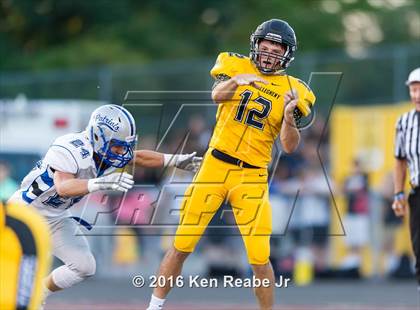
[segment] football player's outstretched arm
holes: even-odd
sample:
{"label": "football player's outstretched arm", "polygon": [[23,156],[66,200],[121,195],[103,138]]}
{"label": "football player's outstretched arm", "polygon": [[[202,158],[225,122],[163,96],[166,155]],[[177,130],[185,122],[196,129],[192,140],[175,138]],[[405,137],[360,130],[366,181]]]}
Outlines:
{"label": "football player's outstretched arm", "polygon": [[58,195],[64,197],[70,197],[81,196],[85,195],[89,193],[88,188],[88,179],[78,179],[72,174],[59,171],[55,171],[54,176],[54,184],[56,188]]}
{"label": "football player's outstretched arm", "polygon": [[149,150],[139,150],[134,152],[134,164],[144,167],[151,168],[159,168],[164,166],[164,154],[162,153],[157,152]]}
{"label": "football player's outstretched arm", "polygon": [[135,153],[134,160],[134,164],[144,167],[152,168],[171,167],[176,167],[185,170],[196,172],[201,164],[202,158],[195,156],[196,152],[189,154],[166,154],[153,151],[149,150],[140,150],[133,152]]}
{"label": "football player's outstretched arm", "polygon": [[131,189],[134,183],[133,178],[129,173],[113,173],[102,177],[89,179],[77,179],[74,174],[58,171],[54,171],[54,185],[59,196],[66,197],[72,197],[83,196],[89,193],[101,190],[114,190],[124,192],[126,192]]}
{"label": "football player's outstretched arm", "polygon": [[216,81],[216,84],[212,91],[212,98],[215,103],[223,103],[223,102],[231,99],[234,93],[238,86],[247,85],[252,85],[257,88],[260,87],[255,83],[259,82],[265,84],[269,84],[266,80],[254,74],[239,74],[230,79],[223,81]]}
{"label": "football player's outstretched arm", "polygon": [[294,117],[293,113],[296,107],[298,102],[298,98],[296,92],[292,91],[286,93],[284,97],[285,103],[284,115],[281,129],[280,134],[280,139],[283,149],[287,153],[291,153],[295,151],[299,144],[300,138],[300,134],[297,128]]}

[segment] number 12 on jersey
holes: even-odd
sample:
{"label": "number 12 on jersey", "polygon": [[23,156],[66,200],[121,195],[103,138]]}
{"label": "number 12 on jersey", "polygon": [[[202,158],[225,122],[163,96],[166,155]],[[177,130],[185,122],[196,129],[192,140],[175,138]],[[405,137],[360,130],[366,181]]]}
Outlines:
{"label": "number 12 on jersey", "polygon": [[[245,117],[245,124],[249,125],[258,129],[263,130],[265,124],[261,120],[267,118],[271,110],[272,106],[271,101],[259,95],[254,101],[262,105],[264,110],[260,111],[255,108],[248,110]],[[253,92],[249,90],[246,90],[240,94],[241,98],[236,114],[234,119],[237,121],[242,123],[247,105],[251,98],[253,94]]]}

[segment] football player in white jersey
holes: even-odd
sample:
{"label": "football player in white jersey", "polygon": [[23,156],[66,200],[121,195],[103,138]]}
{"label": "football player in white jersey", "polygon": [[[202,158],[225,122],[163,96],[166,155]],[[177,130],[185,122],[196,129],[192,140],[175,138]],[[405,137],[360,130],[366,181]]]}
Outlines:
{"label": "football player in white jersey", "polygon": [[154,168],[174,166],[179,168],[196,172],[201,162],[201,157],[195,157],[195,153],[177,155],[165,154],[147,150],[134,151],[136,140],[136,128],[134,119],[130,112],[121,106],[113,105],[105,105],[96,109],[92,114],[88,125],[84,132],[67,134],[56,139],[47,152],[45,156],[23,180],[20,189],[11,197],[9,201],[18,201],[35,207],[48,222],[52,236],[52,254],[65,263],[52,271],[45,281],[45,292],[47,296],[53,292],[68,288],[88,277],[95,273],[96,263],[85,237],[75,233],[79,229],[76,221],[72,218],[68,209],[87,194],[101,190],[112,190],[126,192],[134,186],[133,176],[125,172],[115,172],[119,168],[123,168],[128,164],[145,167]]}

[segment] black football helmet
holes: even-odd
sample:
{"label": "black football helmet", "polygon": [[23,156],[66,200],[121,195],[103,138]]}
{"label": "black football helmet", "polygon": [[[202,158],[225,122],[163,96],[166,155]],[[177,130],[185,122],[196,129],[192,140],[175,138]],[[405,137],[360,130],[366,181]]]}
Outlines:
{"label": "black football helmet", "polygon": [[[250,39],[250,57],[259,70],[264,74],[274,74],[287,68],[294,58],[293,55],[297,49],[297,45],[295,33],[292,27],[285,21],[278,19],[271,19],[260,24],[251,36]],[[262,39],[268,40],[282,44],[285,48],[285,52],[283,56],[280,56],[276,54],[264,52],[259,52],[258,47],[259,44]],[[275,59],[275,65],[270,68],[264,67],[260,64],[259,57],[262,53]]]}

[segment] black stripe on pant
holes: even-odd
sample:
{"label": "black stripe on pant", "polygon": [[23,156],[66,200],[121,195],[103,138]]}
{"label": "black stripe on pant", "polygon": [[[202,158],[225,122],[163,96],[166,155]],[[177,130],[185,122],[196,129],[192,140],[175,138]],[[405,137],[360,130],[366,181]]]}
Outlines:
{"label": "black stripe on pant", "polygon": [[415,269],[417,282],[420,286],[420,187],[417,187],[416,190],[412,190],[408,198],[408,201],[410,209],[410,229],[411,239],[412,245],[416,260]]}

